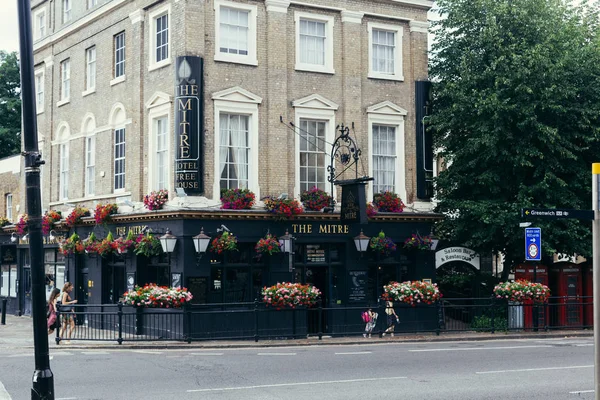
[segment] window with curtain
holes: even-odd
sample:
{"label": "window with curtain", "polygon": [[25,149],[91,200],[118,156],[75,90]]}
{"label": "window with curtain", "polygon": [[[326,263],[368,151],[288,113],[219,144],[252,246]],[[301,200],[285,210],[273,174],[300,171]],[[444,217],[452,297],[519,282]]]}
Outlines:
{"label": "window with curtain", "polygon": [[125,69],[125,32],[122,32],[114,36],[114,77],[116,78],[124,75]]}
{"label": "window with curtain", "polygon": [[69,99],[70,95],[70,59],[67,59],[61,62],[61,91],[60,96],[61,100]]}
{"label": "window with curtain", "polygon": [[300,19],[299,35],[300,57],[300,62],[306,64],[325,65],[325,52],[326,30],[326,22],[315,21],[304,19]]}
{"label": "window with curtain", "polygon": [[248,55],[249,29],[249,11],[222,6],[220,10],[220,46],[219,48],[221,53],[225,53],[243,55]]}
{"label": "window with curtain", "polygon": [[163,14],[165,15],[160,16],[155,19],[156,37],[156,43],[155,41],[156,49],[155,48],[156,54],[155,62],[159,62],[168,58],[169,57],[168,50],[168,28],[169,30],[168,14]]}
{"label": "window with curtain", "polygon": [[115,129],[114,146],[114,190],[120,190],[125,188],[125,128]]}
{"label": "window with curtain", "polygon": [[300,191],[309,190],[314,187],[325,190],[326,176],[326,153],[325,155],[326,144],[325,140],[327,124],[325,121],[300,119],[300,164],[299,168],[300,178]]}
{"label": "window with curtain", "polygon": [[68,197],[69,159],[69,145],[65,143],[60,145],[60,161],[59,168],[60,172],[59,189],[59,199],[67,199]]}
{"label": "window with curtain", "polygon": [[13,195],[11,194],[6,194],[5,198],[6,210],[6,217],[8,221],[12,222],[13,216]]}
{"label": "window with curtain", "polygon": [[396,45],[395,41],[395,32],[376,29],[372,29],[372,38],[372,68],[374,72],[386,74],[395,74],[395,49]]}
{"label": "window with curtain", "polygon": [[220,143],[219,150],[220,172],[220,189],[248,188],[249,156],[250,151],[249,142],[249,116],[234,114],[220,114]]}
{"label": "window with curtain", "polygon": [[38,113],[44,110],[44,74],[45,73],[41,72],[35,75],[35,79],[36,101],[36,105],[37,111]]}
{"label": "window with curtain", "polygon": [[71,9],[72,5],[71,0],[63,0],[62,3],[62,22],[63,24],[70,21],[71,19]]}
{"label": "window with curtain", "polygon": [[86,90],[91,90],[95,89],[96,81],[96,48],[95,46],[86,50]]}
{"label": "window with curtain", "polygon": [[95,190],[95,154],[96,140],[95,136],[91,136],[86,138],[86,160],[85,193],[89,196],[94,194]]}
{"label": "window with curtain", "polygon": [[168,133],[167,118],[163,117],[155,120],[156,146],[156,185],[155,189],[168,189]]}
{"label": "window with curtain", "polygon": [[374,179],[373,186],[373,193],[378,193],[386,191],[390,191],[395,192],[396,158],[396,128],[391,126],[377,125],[373,125],[372,129],[373,167],[373,175]]}

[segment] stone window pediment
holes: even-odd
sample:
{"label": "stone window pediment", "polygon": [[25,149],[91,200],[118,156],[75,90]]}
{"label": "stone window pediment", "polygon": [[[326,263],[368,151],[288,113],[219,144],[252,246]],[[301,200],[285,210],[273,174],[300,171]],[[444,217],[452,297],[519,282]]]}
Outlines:
{"label": "stone window pediment", "polygon": [[408,111],[401,107],[389,101],[385,101],[374,105],[367,108],[367,114],[376,114],[394,116],[406,116]]}
{"label": "stone window pediment", "polygon": [[238,86],[227,89],[213,93],[212,98],[215,101],[238,102],[243,103],[247,103],[258,104],[262,103],[262,98]]}
{"label": "stone window pediment", "polygon": [[306,108],[326,110],[334,111],[338,110],[339,106],[338,104],[318,94],[314,94],[309,96],[293,101],[292,105],[296,108]]}

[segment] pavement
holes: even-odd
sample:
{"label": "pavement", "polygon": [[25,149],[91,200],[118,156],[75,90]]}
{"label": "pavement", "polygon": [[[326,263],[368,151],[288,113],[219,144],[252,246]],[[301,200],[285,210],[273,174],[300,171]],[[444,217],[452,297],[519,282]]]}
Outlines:
{"label": "pavement", "polygon": [[[463,341],[501,340],[512,339],[531,339],[577,337],[593,337],[593,330],[589,329],[572,329],[574,330],[526,331],[498,332],[494,333],[470,331],[454,332],[441,332],[439,336],[434,333],[397,333],[393,338],[388,336],[381,338],[374,334],[372,338],[364,338],[361,336],[337,337],[323,336],[321,341],[316,337],[282,340],[260,340],[256,343],[252,340],[211,340],[195,341],[189,344],[181,341],[126,341],[120,345],[115,341],[107,341],[71,340],[69,344],[61,342],[58,346],[55,341],[55,334],[48,336],[49,348],[72,349],[184,349],[254,348],[294,346],[337,345],[364,344],[371,344],[375,342],[397,342],[401,343]],[[0,325],[0,349],[25,348],[34,348],[32,319],[27,316],[20,316],[6,315],[6,325]]]}

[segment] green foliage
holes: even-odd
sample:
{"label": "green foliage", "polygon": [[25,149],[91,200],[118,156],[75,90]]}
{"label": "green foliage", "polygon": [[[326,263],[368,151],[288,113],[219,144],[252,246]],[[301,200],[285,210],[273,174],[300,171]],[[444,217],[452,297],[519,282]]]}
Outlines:
{"label": "green foliage", "polygon": [[[430,73],[434,86],[433,112],[430,123],[434,131],[435,144],[448,167],[436,180],[438,211],[448,216],[435,227],[438,236],[473,249],[481,253],[504,252],[509,267],[523,259],[523,229],[519,227],[521,207],[588,209],[591,195],[590,171],[591,163],[599,160],[600,94],[600,33],[597,7],[588,5],[572,7],[559,0],[438,0],[437,7],[446,18],[433,24],[436,35]],[[543,229],[543,250],[546,256],[555,252],[588,256],[592,253],[590,222],[574,220],[535,220],[536,225]]]}
{"label": "green foliage", "polygon": [[19,62],[16,52],[9,53],[0,50],[0,158],[7,157],[13,155],[19,154],[21,146],[20,140],[21,124],[20,74],[19,67]]}
{"label": "green foliage", "polygon": [[[485,332],[491,332],[492,324],[492,318],[486,315],[474,317],[470,327],[474,330]],[[494,331],[508,331],[508,323],[506,317],[494,317]]]}

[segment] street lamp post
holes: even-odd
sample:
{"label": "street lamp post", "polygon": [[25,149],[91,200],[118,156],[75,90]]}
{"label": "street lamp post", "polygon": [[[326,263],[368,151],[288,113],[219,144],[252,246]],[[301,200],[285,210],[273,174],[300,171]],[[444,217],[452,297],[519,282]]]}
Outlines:
{"label": "street lamp post", "polygon": [[41,223],[40,166],[44,164],[38,146],[33,62],[33,54],[30,0],[18,0],[19,31],[20,49],[20,64],[23,134],[25,174],[27,212],[29,216],[28,223],[30,239],[29,245],[31,272],[31,287],[35,369],[32,380],[31,399],[35,399],[54,400],[54,390],[53,375],[50,368],[46,318],[45,277],[43,262],[43,248]]}

